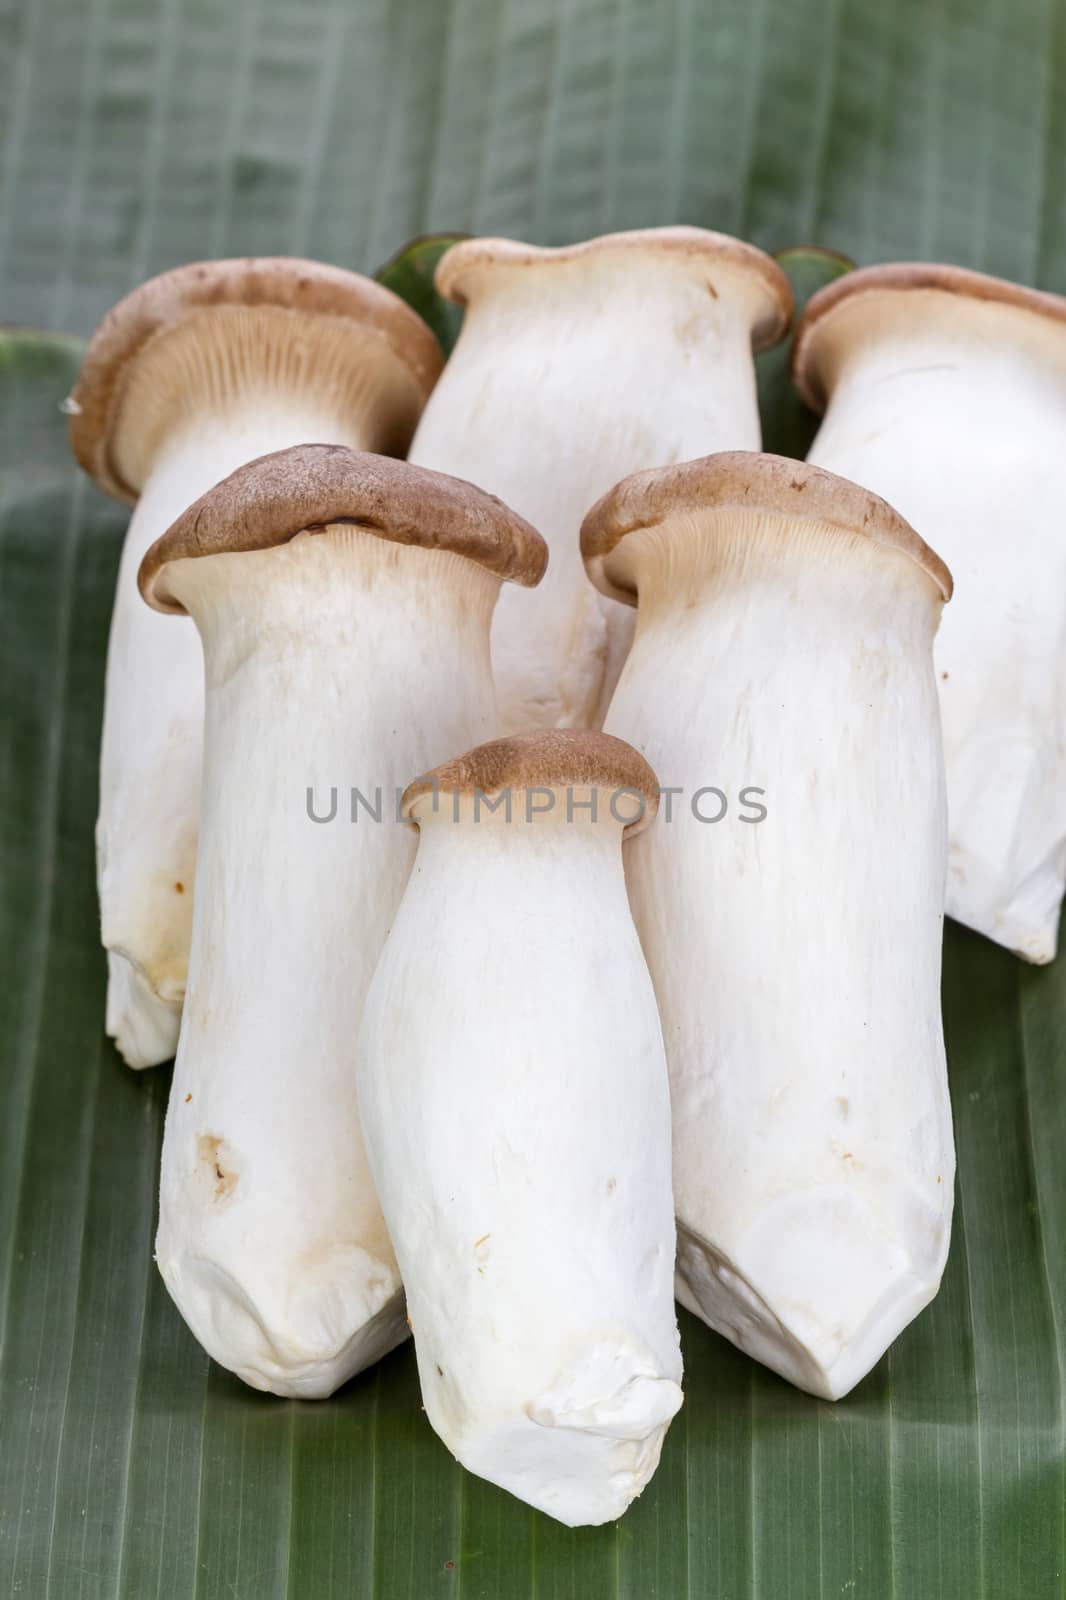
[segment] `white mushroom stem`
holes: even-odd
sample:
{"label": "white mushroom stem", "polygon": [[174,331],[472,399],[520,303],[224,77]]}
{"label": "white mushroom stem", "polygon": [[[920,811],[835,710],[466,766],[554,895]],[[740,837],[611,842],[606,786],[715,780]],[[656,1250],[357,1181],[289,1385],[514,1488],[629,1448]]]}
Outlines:
{"label": "white mushroom stem", "polygon": [[676,794],[653,826],[627,846],[627,882],[660,1007],[671,1073],[680,1300],[736,1344],[804,1389],[832,1399],[847,1393],[937,1290],[949,1245],[954,1160],[939,999],[945,836],[943,777],[931,649],[942,603],[935,558],[920,566],[891,511],[860,491],[790,461],[736,455],[655,476],[614,550],[590,560],[601,581],[639,597],[637,636],[605,724],[640,749]]}
{"label": "white mushroom stem", "polygon": [[[950,268],[885,269],[865,283],[812,323],[802,351],[808,386],[828,398],[828,409],[809,459],[884,494],[943,553],[956,575],[957,593],[936,642],[936,666],[944,733],[950,828],[946,905],[948,914],[1035,963],[1054,959],[1066,874],[1066,551],[1061,509],[1066,491],[1066,302],[1017,290]],[[917,288],[890,281],[908,270],[944,281]]]}
{"label": "white mushroom stem", "polygon": [[[157,1258],[164,1280],[190,1326],[210,1354],[254,1387],[308,1397],[325,1395],[406,1335],[400,1280],[361,1146],[353,1055],[364,994],[414,855],[414,839],[396,819],[396,791],[403,777],[490,728],[494,719],[487,632],[499,580],[459,555],[394,546],[358,529],[335,527],[280,548],[175,562],[167,585],[193,615],[203,641],[207,691],[202,822],[188,995],[165,1132]],[[383,789],[383,821],[351,817],[345,775],[368,797]],[[307,794],[324,816],[339,785],[337,813],[328,824],[310,819]]]}
{"label": "white mushroom stem", "polygon": [[108,953],[107,1029],[130,1067],[146,1067],[172,1057],[176,1048],[185,986],[192,915],[201,770],[203,675],[200,644],[191,621],[163,618],[146,607],[137,591],[136,574],[146,550],[193,500],[248,459],[307,440],[329,439],[364,447],[373,439],[368,419],[336,410],[311,396],[277,395],[253,389],[224,410],[207,412],[164,440],[133,514],[121,557],[109,642],[96,840],[102,941]]}
{"label": "white mushroom stem", "polygon": [[[413,843],[394,810],[402,775],[490,726],[495,716],[487,639],[501,577],[536,583],[547,555],[542,540],[505,507],[471,487],[380,457],[329,446],[304,446],[251,462],[192,505],[146,555],[137,580],[150,605],[193,616],[203,643],[206,686],[203,791],[189,986],[164,1135],[157,1259],[167,1287],[210,1355],[256,1387],[301,1396],[323,1396],[404,1336],[400,1281],[367,1166],[357,1114],[354,1049],[364,995],[413,858]],[[351,789],[368,798],[376,817],[347,804]]]}
{"label": "white mushroom stem", "polygon": [[[643,1487],[657,1465],[665,1429],[681,1403],[681,1364],[672,1292],[674,1247],[667,1078],[654,996],[627,904],[621,857],[621,828],[601,791],[596,823],[585,810],[591,789],[576,786],[572,821],[563,790],[514,784],[512,823],[447,790],[446,768],[437,812],[426,795],[412,809],[421,830],[417,864],[370,990],[360,1041],[360,1103],[371,1162],[407,1289],[425,1409],[431,1424],[463,1465],[570,1526],[617,1518]],[[620,798],[620,815],[633,816],[634,799]]]}
{"label": "white mushroom stem", "polygon": [[438,268],[438,286],[467,307],[460,338],[415,434],[410,460],[465,477],[499,495],[541,529],[551,548],[550,569],[538,594],[519,606],[504,592],[493,623],[493,657],[502,731],[598,725],[629,644],[633,625],[625,609],[589,589],[581,568],[577,537],[582,515],[594,500],[628,472],[728,448],[758,449],[760,437],[751,346],[775,342],[787,325],[792,300],[784,274],[761,251],[692,227],[608,236],[570,249],[542,250],[501,240],[473,240],[452,248]]}
{"label": "white mushroom stem", "polygon": [[253,258],[181,267],[144,283],[107,315],[91,341],[70,403],[71,442],[79,462],[107,492],[136,503],[118,575],[107,670],[97,843],[102,939],[108,953],[107,1029],[130,1066],[143,1067],[168,1059],[176,1047],[192,916],[203,702],[200,650],[190,623],[170,624],[145,609],[136,592],[136,573],[145,551],[202,492],[250,459],[299,443],[320,440],[393,453],[405,450],[441,355],[427,327],[394,295],[360,276],[306,261]]}

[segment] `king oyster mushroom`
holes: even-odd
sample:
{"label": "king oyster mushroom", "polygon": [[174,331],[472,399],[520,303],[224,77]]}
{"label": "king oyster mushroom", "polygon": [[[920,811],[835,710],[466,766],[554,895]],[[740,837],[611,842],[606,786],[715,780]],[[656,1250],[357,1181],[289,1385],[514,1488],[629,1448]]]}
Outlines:
{"label": "king oyster mushroom", "polygon": [[[303,446],[248,463],[195,503],[145,555],[138,577],[143,595],[157,610],[191,614],[203,644],[206,684],[203,796],[188,991],[164,1134],[157,1261],[170,1293],[207,1352],[254,1387],[308,1397],[325,1395],[405,1335],[400,1279],[366,1163],[356,1106],[355,1045],[364,995],[415,855],[415,842],[392,809],[404,780],[494,725],[488,627],[502,579],[533,585],[542,574],[547,552],[537,533],[500,503],[467,484],[392,460],[329,446]],[[324,796],[346,772],[368,797],[380,787],[387,798],[379,823],[364,811],[322,822]],[[319,797],[313,821],[307,792]]]}
{"label": "king oyster mushroom", "polygon": [[826,414],[809,459],[882,493],[942,552],[956,574],[958,591],[937,638],[935,654],[944,737],[949,817],[947,913],[1034,963],[1053,960],[1066,876],[1066,703],[1062,691],[1066,641],[1066,542],[1058,509],[1066,483],[1066,300],[952,266],[893,264],[853,272],[813,297],[797,333],[793,371],[806,402]]}
{"label": "king oyster mushroom", "polygon": [[[629,478],[586,517],[581,542],[590,575],[602,591],[637,605],[637,637],[606,717],[606,729],[634,743],[672,789],[670,810],[627,847],[627,883],[659,1003],[671,1075],[680,1300],[717,1330],[802,1388],[833,1399],[849,1391],[937,1290],[948,1250],[954,1159],[939,999],[946,813],[931,643],[952,584],[947,569],[897,513],[870,493],[818,469],[772,456],[730,453]],[[718,797],[744,785],[756,789],[764,815],[723,813]]]}
{"label": "king oyster mushroom", "polygon": [[107,1030],[130,1066],[145,1067],[170,1058],[176,1046],[188,959],[199,800],[203,695],[200,649],[192,624],[169,625],[144,607],[137,594],[136,572],[147,547],[207,488],[253,457],[297,443],[319,440],[402,454],[442,362],[439,347],[426,325],[391,292],[353,273],[303,260],[263,258],[199,263],[164,273],[141,286],[109,312],[91,341],[69,405],[71,445],[80,464],[107,493],[135,504],[119,570],[109,647],[101,760],[97,852],[102,941],[108,953]]}
{"label": "king oyster mushroom", "polygon": [[654,996],[627,903],[620,846],[655,814],[658,785],[647,763],[622,742],[599,733],[559,731],[520,735],[486,744],[408,786],[402,808],[420,832],[417,863],[370,989],[360,1039],[360,1102],[371,1165],[407,1289],[424,1402],[431,1425],[465,1466],[570,1526],[619,1517],[654,1472],[667,1426],[681,1403],[681,1363],[672,1289],[674,1249],[668,1081]]}
{"label": "king oyster mushroom", "polygon": [[786,330],[793,310],[789,281],[773,260],[751,245],[694,227],[671,227],[610,235],[551,250],[502,239],[474,239],[455,246],[438,263],[438,290],[467,307],[459,341],[416,432],[410,459],[470,478],[504,498],[543,531],[553,554],[547,578],[533,604],[522,610],[502,596],[493,628],[493,662],[503,733],[541,727],[598,725],[629,644],[632,626],[625,609],[595,594],[583,579],[577,540],[581,517],[591,502],[627,473],[728,448],[758,449],[760,436],[752,352],[777,342]]}

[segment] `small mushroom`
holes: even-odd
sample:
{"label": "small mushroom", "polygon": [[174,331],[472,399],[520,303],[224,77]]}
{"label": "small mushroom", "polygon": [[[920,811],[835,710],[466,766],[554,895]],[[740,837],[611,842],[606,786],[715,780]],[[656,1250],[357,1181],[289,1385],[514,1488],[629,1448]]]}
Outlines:
{"label": "small mushroom", "polygon": [[668,1080],[654,995],[626,900],[621,847],[624,830],[635,835],[655,813],[658,785],[647,763],[621,741],[592,732],[522,734],[487,744],[409,785],[402,809],[420,830],[417,862],[368,995],[360,1041],[360,1103],[371,1163],[407,1290],[425,1409],[434,1428],[463,1465],[568,1525],[603,1523],[620,1515],[654,1473],[667,1425],[681,1404],[681,1362],[672,1291],[674,1251]]}
{"label": "small mushroom", "polygon": [[790,323],[793,297],[784,272],[760,250],[726,236],[690,227],[671,227],[610,235],[563,248],[545,249],[501,239],[474,239],[455,246],[438,263],[437,287],[466,308],[460,339],[416,432],[410,460],[472,479],[502,497],[542,530],[553,553],[547,579],[531,605],[518,609],[503,595],[493,626],[493,661],[502,733],[543,727],[599,725],[629,644],[633,627],[625,609],[595,594],[583,579],[577,541],[581,517],[593,500],[629,472],[728,448],[758,449],[760,436],[752,352],[778,342]]}
{"label": "small mushroom", "polygon": [[813,297],[797,333],[792,370],[805,401],[825,416],[809,459],[855,480],[889,499],[944,556],[956,575],[958,591],[937,638],[935,656],[944,737],[949,819],[947,912],[1035,964],[1054,959],[1066,874],[1066,707],[1061,690],[1066,641],[1066,545],[1060,508],[1066,488],[1066,300],[952,266],[896,263],[851,273]]}
{"label": "small mushroom", "polygon": [[261,454],[304,441],[321,440],[402,454],[442,361],[438,345],[424,323],[390,292],[356,274],[306,261],[266,258],[200,263],[172,270],[144,284],[110,311],[92,338],[69,405],[71,445],[80,464],[106,492],[135,504],[120,564],[108,656],[97,831],[97,859],[102,941],[108,953],[107,1029],[130,1067],[146,1067],[172,1057],[177,1040],[191,929],[200,781],[203,696],[200,648],[191,623],[170,627],[140,604],[135,575],[145,550],[193,500],[239,465]]}
{"label": "small mushroom", "polygon": [[600,590],[638,605],[636,638],[605,723],[648,757],[666,786],[657,822],[627,847],[627,884],[658,998],[671,1075],[680,1300],[718,1331],[799,1386],[832,1399],[849,1391],[937,1290],[948,1249],[954,1160],[939,998],[946,811],[931,647],[951,575],[903,519],[870,493],[820,470],[774,456],[729,453],[632,477],[601,500],[583,523],[581,549]]}
{"label": "small mushroom", "polygon": [[[203,800],[187,996],[163,1142],[157,1261],[171,1295],[210,1356],[257,1388],[306,1397],[323,1396],[407,1335],[400,1281],[363,1152],[356,1102],[355,1045],[364,995],[415,854],[415,842],[395,814],[404,779],[494,725],[488,625],[502,579],[535,584],[547,559],[543,540],[504,506],[471,486],[385,458],[328,446],[303,446],[248,463],[192,505],[146,554],[138,577],[143,595],[157,610],[191,614],[202,639],[206,684]],[[349,810],[348,785],[367,801]]]}

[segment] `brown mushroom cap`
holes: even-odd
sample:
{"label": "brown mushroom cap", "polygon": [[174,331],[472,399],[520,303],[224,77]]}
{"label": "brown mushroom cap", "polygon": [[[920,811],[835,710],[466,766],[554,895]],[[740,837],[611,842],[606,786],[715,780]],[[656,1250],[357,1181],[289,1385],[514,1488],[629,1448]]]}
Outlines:
{"label": "brown mushroom cap", "polygon": [[490,800],[504,791],[590,789],[639,797],[643,803],[641,814],[624,827],[624,836],[629,837],[652,821],[658,809],[660,784],[646,759],[625,741],[598,731],[557,729],[521,733],[486,743],[418,778],[407,787],[401,799],[402,815],[411,820],[418,801],[435,794],[478,794]]}
{"label": "brown mushroom cap", "polygon": [[542,247],[500,238],[477,238],[458,242],[442,256],[436,268],[435,283],[439,293],[462,305],[467,304],[469,277],[485,266],[556,266],[601,255],[625,253],[668,253],[676,257],[691,256],[708,269],[716,263],[748,273],[762,285],[765,307],[752,328],[752,347],[758,351],[777,343],[787,331],[794,311],[794,299],[788,277],[774,259],[755,246],[726,235],[687,225],[619,232],[562,247]]}
{"label": "brown mushroom cap", "polygon": [[581,528],[581,550],[590,579],[606,595],[636,605],[636,590],[613,582],[606,569],[612,552],[627,534],[663,523],[671,515],[717,511],[774,512],[790,519],[826,523],[902,552],[918,565],[938,587],[945,602],[952,594],[952,577],[945,564],[897,511],[880,497],[854,483],[808,463],[764,453],[738,451],[717,453],[700,459],[630,475],[606,494],[587,513]]}
{"label": "brown mushroom cap", "polygon": [[114,464],[114,432],[132,366],[152,342],[194,316],[219,307],[268,308],[310,316],[327,316],[357,322],[409,375],[424,404],[443,366],[443,354],[430,328],[397,295],[372,280],[343,269],[297,258],[267,257],[198,262],[175,268],[147,281],[113,307],[92,336],[68,405],[70,445],[79,464],[106,492],[126,500],[136,499],[137,488],[126,483]]}
{"label": "brown mushroom cap", "polygon": [[792,378],[803,400],[813,411],[823,411],[828,399],[824,388],[822,359],[825,348],[822,338],[833,316],[843,306],[853,306],[857,298],[916,291],[933,292],[1023,311],[1066,325],[1066,297],[1040,291],[954,265],[915,262],[883,264],[851,271],[819,290],[808,303],[796,329],[791,355]]}
{"label": "brown mushroom cap", "polygon": [[545,572],[549,551],[539,533],[501,501],[464,480],[383,456],[358,452],[339,445],[309,444],[266,455],[242,466],[191,505],[145,553],[137,578],[143,598],[157,610],[182,614],[185,608],[167,590],[165,573],[168,563],[220,554],[260,551],[284,545],[303,532],[324,533],[330,525],[353,524],[384,541],[452,552],[473,561],[503,579],[534,587]]}

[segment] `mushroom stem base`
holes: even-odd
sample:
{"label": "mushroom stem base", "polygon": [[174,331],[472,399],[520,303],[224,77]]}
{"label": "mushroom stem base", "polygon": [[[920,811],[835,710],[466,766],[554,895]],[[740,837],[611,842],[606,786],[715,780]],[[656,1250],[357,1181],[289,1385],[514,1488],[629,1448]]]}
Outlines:
{"label": "mushroom stem base", "polygon": [[765,1272],[747,1270],[679,1222],[676,1291],[678,1302],[750,1356],[801,1389],[825,1400],[839,1400],[867,1375],[899,1333],[935,1297],[943,1268],[943,1258],[932,1272],[919,1272],[900,1247],[878,1249],[875,1228],[857,1225],[850,1237],[835,1237],[812,1219],[811,1244],[817,1239],[818,1259],[815,1265],[800,1236],[791,1239],[789,1249],[794,1260],[812,1260],[804,1307],[793,1284],[771,1283]]}
{"label": "mushroom stem base", "polygon": [[467,1469],[500,1486],[567,1526],[599,1525],[618,1518],[643,1489],[657,1468],[667,1427],[682,1405],[682,1389],[632,1346],[606,1341],[592,1346],[525,1408],[525,1414],[474,1427],[451,1439],[443,1418],[435,1418],[431,1384],[423,1382],[431,1421]]}
{"label": "mushroom stem base", "polygon": [[108,978],[106,1008],[106,1029],[127,1066],[141,1070],[171,1059],[176,1053],[181,1020],[182,996],[170,1001],[157,992],[134,962],[118,951],[107,950]]}
{"label": "mushroom stem base", "polygon": [[372,1259],[365,1251],[352,1249],[319,1274],[310,1276],[294,1268],[291,1280],[301,1282],[301,1293],[287,1294],[268,1284],[257,1284],[214,1259],[156,1255],[162,1277],[181,1314],[207,1353],[253,1388],[286,1397],[310,1399],[327,1397],[355,1374],[376,1362],[408,1337],[404,1296],[393,1269]]}

